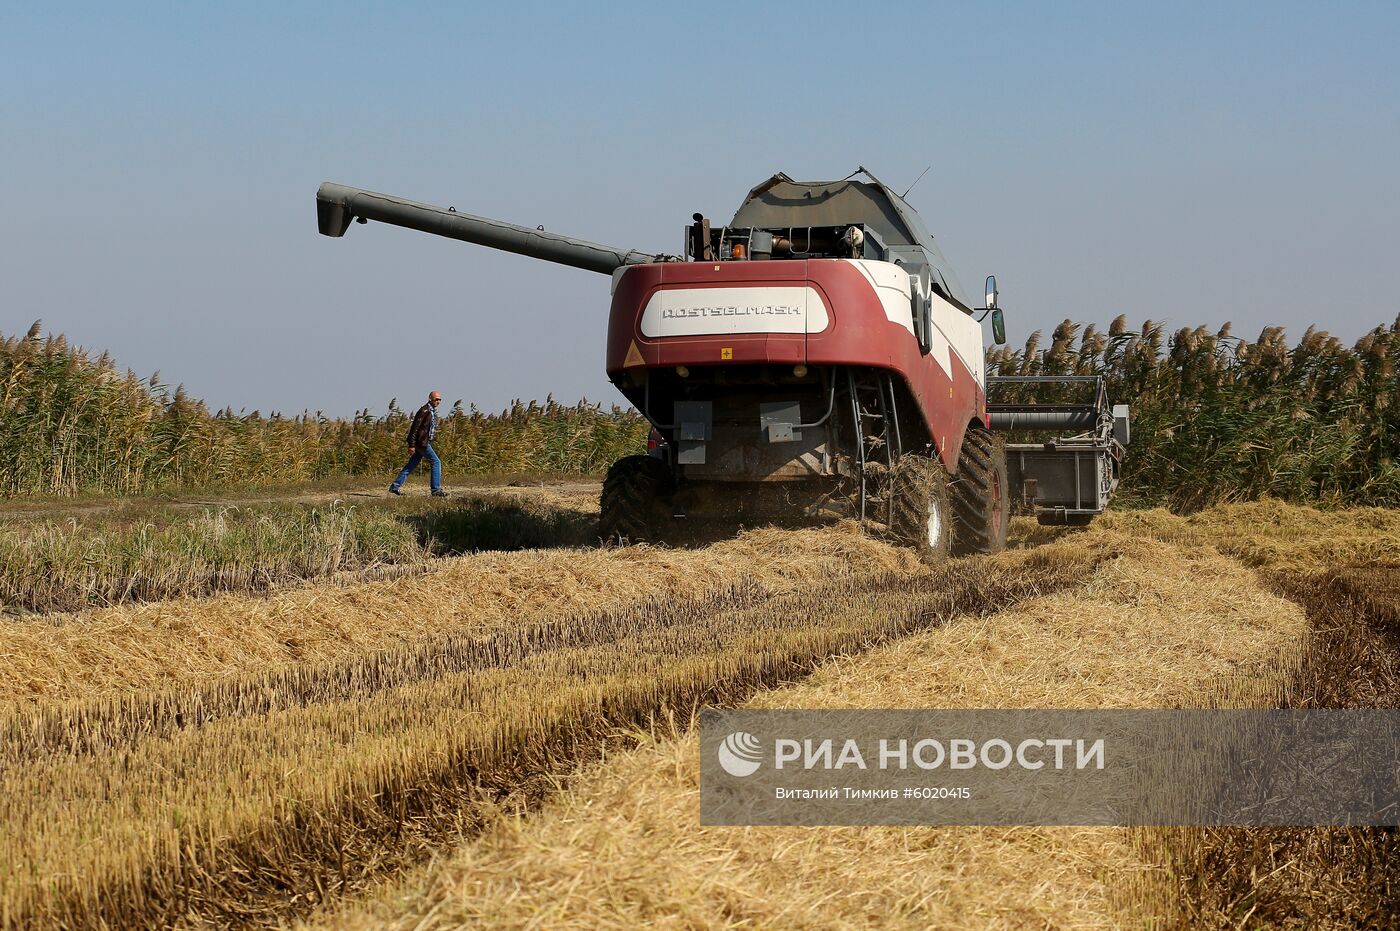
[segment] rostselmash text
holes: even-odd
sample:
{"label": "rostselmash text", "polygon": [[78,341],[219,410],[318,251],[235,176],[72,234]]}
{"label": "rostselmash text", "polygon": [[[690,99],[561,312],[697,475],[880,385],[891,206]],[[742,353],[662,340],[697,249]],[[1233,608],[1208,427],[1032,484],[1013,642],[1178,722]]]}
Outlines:
{"label": "rostselmash text", "polygon": [[662,309],[662,319],[687,318],[699,318],[721,316],[788,315],[801,315],[804,309],[793,305],[732,305],[718,306],[679,307]]}
{"label": "rostselmash text", "polygon": [[969,739],[879,740],[878,746],[862,748],[858,741],[849,738],[845,741],[779,738],[774,741],[774,769],[881,769],[963,770],[978,768],[999,770],[1013,767],[1026,770],[1105,769],[1106,747],[1104,739],[1060,738],[1024,739],[1014,743],[999,738],[979,742]]}

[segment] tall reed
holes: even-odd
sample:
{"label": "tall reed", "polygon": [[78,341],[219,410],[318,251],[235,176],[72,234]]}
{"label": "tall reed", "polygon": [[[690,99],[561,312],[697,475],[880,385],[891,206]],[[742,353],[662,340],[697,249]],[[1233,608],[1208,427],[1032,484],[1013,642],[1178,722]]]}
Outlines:
{"label": "tall reed", "polygon": [[[1125,465],[1123,490],[1128,499],[1191,510],[1222,502],[1272,496],[1292,502],[1400,505],[1400,317],[1388,327],[1377,327],[1351,347],[1313,327],[1291,346],[1282,327],[1267,327],[1254,342],[1234,337],[1228,323],[1217,330],[1183,328],[1170,335],[1150,319],[1134,332],[1120,315],[1105,333],[1092,324],[1060,323],[1046,347],[1038,330],[1021,349],[998,348],[987,355],[991,374],[1104,374],[1114,398],[1134,406],[1134,441]],[[363,410],[348,420],[313,414],[210,413],[203,403],[159,382],[120,372],[105,353],[95,358],[58,336],[43,336],[37,322],[23,338],[0,338],[0,495],[139,494],[169,488],[199,488],[390,473],[400,465],[409,415],[393,401],[383,417]],[[518,401],[496,415],[457,403],[442,421],[436,443],[450,472],[465,474],[540,472],[598,474],[619,456],[641,449],[647,426],[638,412],[588,403],[564,405],[549,397],[543,403]]]}
{"label": "tall reed", "polygon": [[1271,496],[1288,501],[1388,505],[1400,504],[1400,322],[1373,329],[1350,348],[1318,328],[1309,328],[1296,344],[1289,345],[1282,327],[1267,327],[1254,342],[1232,336],[1229,323],[1217,330],[1183,328],[1168,337],[1161,324],[1148,321],[1132,332],[1121,315],[1104,331],[1066,320],[1053,330],[1048,348],[1035,331],[1022,349],[1004,348],[988,353],[988,372],[995,375],[1104,374],[1113,400],[1133,405],[1133,438],[1124,466],[1123,492],[1141,502],[1167,504],[1179,510],[1194,510],[1217,503]]}
{"label": "tall reed", "polygon": [[[158,373],[143,381],[130,371],[121,372],[106,353],[95,357],[58,335],[44,336],[37,321],[24,337],[0,337],[0,495],[144,494],[159,490],[294,483],[330,477],[390,474],[402,465],[409,416],[392,400],[384,417],[363,410],[347,420],[308,412],[293,416],[234,413],[230,408],[211,413],[204,403],[162,383]],[[648,427],[637,412],[587,402],[563,405],[551,396],[541,403],[516,401],[501,413],[488,414],[459,401],[441,420],[435,444],[450,474],[535,473],[593,474],[603,472],[614,459],[642,448]]]}

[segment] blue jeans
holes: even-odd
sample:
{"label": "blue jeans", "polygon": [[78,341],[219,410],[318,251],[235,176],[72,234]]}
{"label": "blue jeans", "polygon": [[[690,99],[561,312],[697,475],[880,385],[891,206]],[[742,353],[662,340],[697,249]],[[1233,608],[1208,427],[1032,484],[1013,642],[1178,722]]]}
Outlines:
{"label": "blue jeans", "polygon": [[392,484],[392,488],[400,489],[425,456],[431,464],[431,487],[433,492],[441,491],[441,461],[433,449],[430,444],[415,451]]}

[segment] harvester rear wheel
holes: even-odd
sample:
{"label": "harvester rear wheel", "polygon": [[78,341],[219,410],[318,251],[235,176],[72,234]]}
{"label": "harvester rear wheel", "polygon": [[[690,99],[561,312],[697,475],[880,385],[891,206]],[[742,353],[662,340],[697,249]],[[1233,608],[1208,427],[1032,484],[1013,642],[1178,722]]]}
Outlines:
{"label": "harvester rear wheel", "polygon": [[953,528],[947,476],[943,467],[936,458],[912,454],[900,457],[888,479],[891,512],[890,531],[898,542],[914,549],[925,561],[936,562],[947,558],[950,551]]}
{"label": "harvester rear wheel", "polygon": [[643,455],[633,455],[618,460],[610,467],[604,482],[600,502],[600,533],[605,543],[623,543],[660,542],[663,528],[669,516],[664,499],[670,490],[671,476],[666,464],[657,458]]}
{"label": "harvester rear wheel", "polygon": [[958,555],[995,553],[1005,549],[1010,515],[1010,497],[1008,493],[1006,453],[1003,440],[983,427],[974,426],[967,429],[961,448],[957,473],[952,485],[953,510],[955,515],[954,550]]}

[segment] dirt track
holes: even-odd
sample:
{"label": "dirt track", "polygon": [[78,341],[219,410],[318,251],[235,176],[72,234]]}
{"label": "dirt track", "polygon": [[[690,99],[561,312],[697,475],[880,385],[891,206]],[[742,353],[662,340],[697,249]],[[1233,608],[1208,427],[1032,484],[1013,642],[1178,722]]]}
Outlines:
{"label": "dirt track", "polygon": [[[242,507],[277,504],[324,504],[339,500],[351,503],[396,500],[387,492],[387,480],[373,483],[361,481],[317,487],[205,495],[180,495],[144,497],[139,499],[101,498],[86,500],[51,499],[34,502],[0,501],[0,520],[13,520],[115,515],[127,512],[142,512],[160,508],[196,510],[213,507]],[[601,490],[600,482],[573,480],[529,480],[502,478],[498,479],[473,479],[446,485],[449,490],[461,493],[510,490],[530,494],[542,493],[577,499],[596,499]],[[428,493],[425,485],[411,481],[404,494],[405,498],[425,497]]]}

